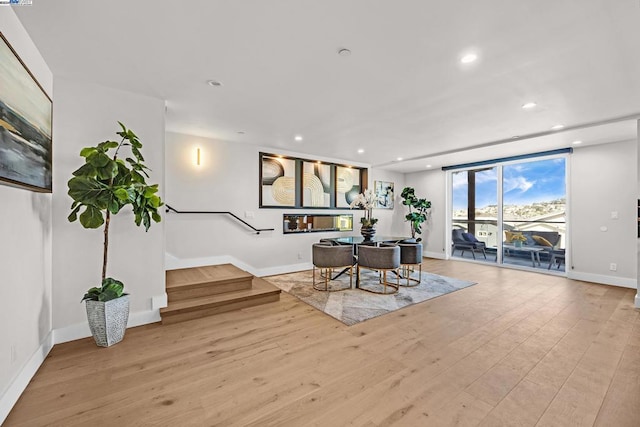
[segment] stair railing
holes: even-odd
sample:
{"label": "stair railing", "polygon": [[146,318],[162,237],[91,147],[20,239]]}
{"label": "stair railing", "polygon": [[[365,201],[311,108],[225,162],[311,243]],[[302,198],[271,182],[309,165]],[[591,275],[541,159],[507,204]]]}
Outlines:
{"label": "stair railing", "polygon": [[170,211],[174,212],[178,214],[220,214],[229,215],[246,226],[252,229],[256,233],[254,234],[259,234],[263,231],[274,231],[274,228],[262,228],[260,229],[256,228],[239,217],[231,212],[227,211],[180,211],[174,208],[167,204],[165,204],[166,212],[170,212]]}

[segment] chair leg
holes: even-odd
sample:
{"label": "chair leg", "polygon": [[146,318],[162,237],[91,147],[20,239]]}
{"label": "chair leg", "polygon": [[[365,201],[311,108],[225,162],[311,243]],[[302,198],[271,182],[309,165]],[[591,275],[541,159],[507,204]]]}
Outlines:
{"label": "chair leg", "polygon": [[484,248],[482,248],[482,252],[484,256],[485,261],[487,258],[486,253]]}
{"label": "chair leg", "polygon": [[387,283],[387,271],[385,270],[383,270],[383,279],[384,293],[386,293]]}
{"label": "chair leg", "polygon": [[351,266],[349,267],[350,273],[350,289],[353,288],[353,266]]}

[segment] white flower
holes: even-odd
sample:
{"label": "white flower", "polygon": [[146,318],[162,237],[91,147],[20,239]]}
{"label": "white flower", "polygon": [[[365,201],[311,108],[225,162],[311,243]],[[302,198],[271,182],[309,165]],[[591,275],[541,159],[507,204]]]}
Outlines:
{"label": "white flower", "polygon": [[365,209],[369,211],[373,208],[378,200],[378,198],[372,189],[367,189],[362,193],[358,194],[354,200],[350,204],[350,208],[360,207]]}

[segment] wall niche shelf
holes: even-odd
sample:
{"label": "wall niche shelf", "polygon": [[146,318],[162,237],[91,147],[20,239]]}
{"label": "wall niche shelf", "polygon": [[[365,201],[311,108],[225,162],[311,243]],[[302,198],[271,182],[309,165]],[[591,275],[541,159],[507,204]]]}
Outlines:
{"label": "wall niche shelf", "polygon": [[308,214],[296,213],[294,214],[283,214],[283,234],[295,234],[315,232],[353,231],[353,214]]}

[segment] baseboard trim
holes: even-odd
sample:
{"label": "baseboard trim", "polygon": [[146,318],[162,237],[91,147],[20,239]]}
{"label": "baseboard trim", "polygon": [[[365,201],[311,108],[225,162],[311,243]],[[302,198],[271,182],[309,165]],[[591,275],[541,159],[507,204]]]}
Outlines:
{"label": "baseboard trim", "polygon": [[635,289],[637,288],[637,283],[636,279],[632,278],[627,278],[612,276],[601,275],[589,273],[585,273],[572,271],[567,272],[567,277],[570,279],[596,283],[616,286]]}
{"label": "baseboard trim", "polygon": [[45,338],[40,345],[9,386],[0,398],[0,426],[4,423],[11,410],[18,400],[39,368],[46,358],[53,346],[53,334],[52,330]]}
{"label": "baseboard trim", "polygon": [[170,270],[224,264],[232,264],[241,269],[257,277],[262,277],[306,270],[312,269],[312,263],[302,263],[263,268],[257,268],[242,261],[232,256],[218,256],[184,259],[179,259],[167,253],[165,260],[165,266],[166,270]]}
{"label": "baseboard trim", "polygon": [[[83,322],[56,329],[52,331],[54,344],[59,344],[84,338],[91,337],[91,333],[87,322]],[[159,309],[130,313],[127,326],[129,328],[157,322],[161,320]]]}
{"label": "baseboard trim", "polygon": [[441,259],[446,259],[446,255],[444,253],[436,252],[432,252],[426,251],[423,256],[428,258]]}
{"label": "baseboard trim", "polygon": [[264,277],[269,276],[289,273],[301,271],[310,270],[314,267],[312,263],[300,263],[298,264],[294,264],[261,269],[258,269],[258,274],[254,274],[255,276],[260,277]]}

